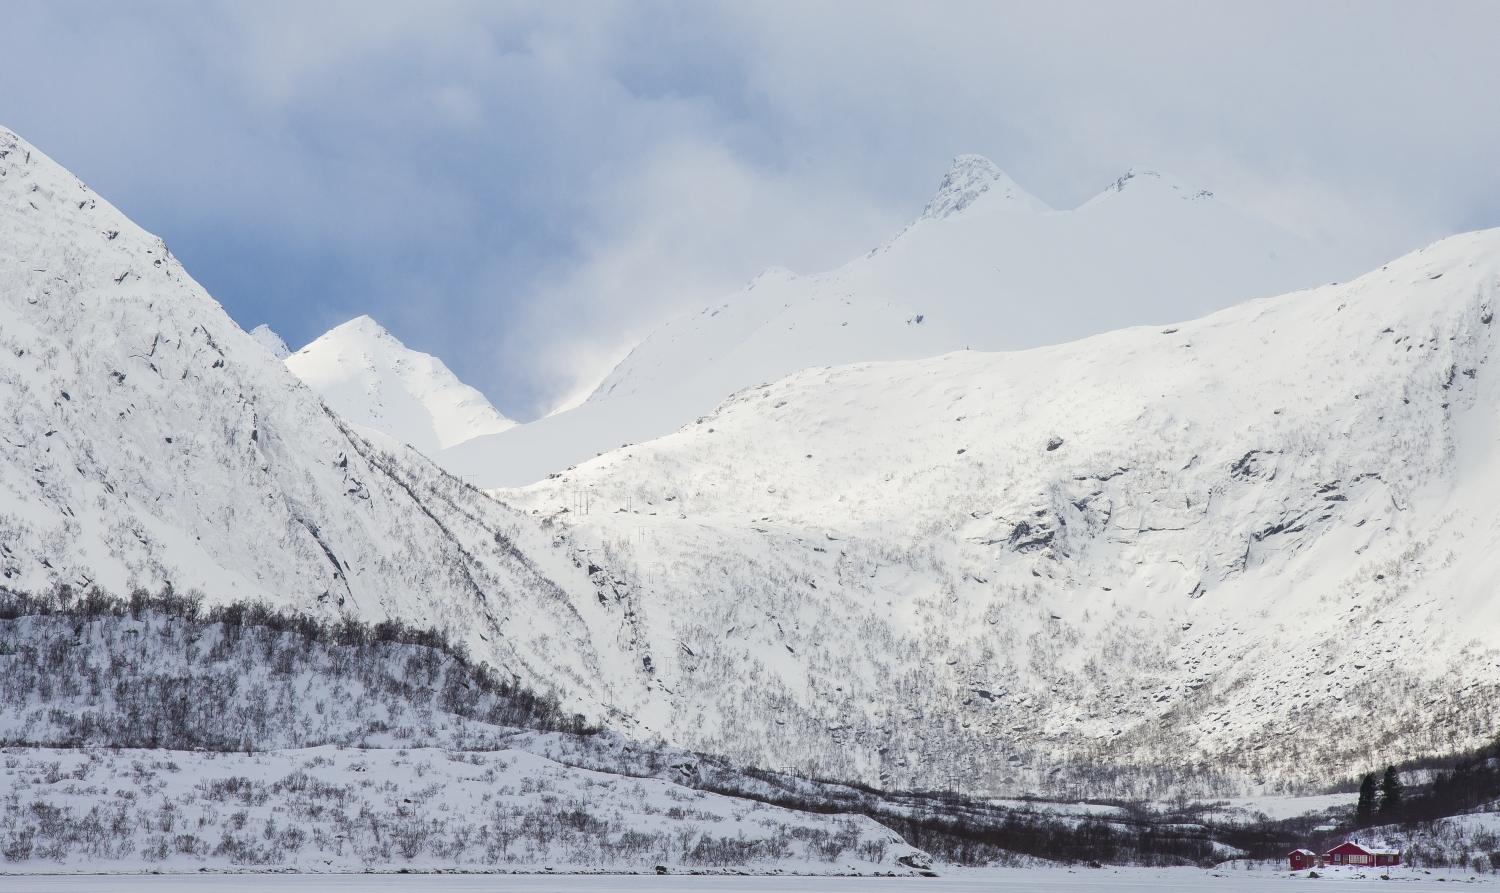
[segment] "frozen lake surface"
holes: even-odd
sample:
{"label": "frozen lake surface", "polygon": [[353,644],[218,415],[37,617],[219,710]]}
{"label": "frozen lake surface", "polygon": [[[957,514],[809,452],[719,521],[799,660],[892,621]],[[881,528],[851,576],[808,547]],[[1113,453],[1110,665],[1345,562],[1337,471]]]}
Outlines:
{"label": "frozen lake surface", "polygon": [[[1016,869],[957,872],[936,878],[743,876],[391,874],[0,875],[0,893],[97,893],[206,890],[215,893],[310,893],[326,891],[410,891],[417,893],[467,893],[481,891],[514,891],[518,893],[684,893],[703,890],[741,893],[984,893],[1131,891],[1222,891],[1226,893],[1307,890],[1312,882],[1305,876],[1238,871],[1230,872],[1189,869],[1121,869],[1117,870]],[[1496,886],[1495,875],[1477,877],[1459,872],[1395,872],[1387,882],[1372,874],[1362,878],[1327,874],[1320,881],[1342,890],[1390,889],[1394,885],[1410,886],[1458,882]]]}

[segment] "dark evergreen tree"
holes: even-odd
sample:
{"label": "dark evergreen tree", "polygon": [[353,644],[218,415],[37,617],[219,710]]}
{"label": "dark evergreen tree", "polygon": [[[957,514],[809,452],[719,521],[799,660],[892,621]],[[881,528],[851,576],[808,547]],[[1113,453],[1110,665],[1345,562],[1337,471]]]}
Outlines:
{"label": "dark evergreen tree", "polygon": [[1356,808],[1355,818],[1357,826],[1362,827],[1369,826],[1372,822],[1376,807],[1376,781],[1374,773],[1370,773],[1364,777],[1359,790],[1359,796]]}
{"label": "dark evergreen tree", "polygon": [[1397,772],[1393,766],[1388,766],[1384,774],[1380,789],[1381,793],[1379,808],[1379,815],[1384,819],[1394,819],[1399,814],[1402,804],[1403,788]]}

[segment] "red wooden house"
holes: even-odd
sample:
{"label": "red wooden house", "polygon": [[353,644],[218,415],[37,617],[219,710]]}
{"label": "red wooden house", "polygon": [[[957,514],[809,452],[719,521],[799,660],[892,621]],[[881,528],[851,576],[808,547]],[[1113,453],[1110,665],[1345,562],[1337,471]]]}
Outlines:
{"label": "red wooden house", "polygon": [[1291,869],[1294,871],[1306,870],[1315,867],[1317,857],[1314,852],[1304,849],[1297,849],[1288,854]]}
{"label": "red wooden house", "polygon": [[1325,853],[1323,858],[1326,865],[1349,865],[1363,867],[1375,867],[1401,864],[1401,851],[1370,849],[1353,842],[1345,842]]}

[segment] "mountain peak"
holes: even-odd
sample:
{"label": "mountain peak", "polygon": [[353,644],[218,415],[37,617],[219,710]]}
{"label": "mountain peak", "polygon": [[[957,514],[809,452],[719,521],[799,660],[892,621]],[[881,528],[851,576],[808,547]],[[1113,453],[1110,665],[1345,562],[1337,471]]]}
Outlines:
{"label": "mountain peak", "polygon": [[1044,203],[1027,193],[989,159],[977,154],[958,155],[942,181],[937,193],[924,210],[921,219],[940,219],[964,211],[987,193],[994,193],[1033,210],[1051,210]]}
{"label": "mountain peak", "polygon": [[292,354],[285,341],[266,324],[260,324],[249,332],[250,336],[269,351],[278,360],[284,360]]}
{"label": "mountain peak", "polygon": [[1174,194],[1185,201],[1199,201],[1212,198],[1213,193],[1209,191],[1190,187],[1169,174],[1153,169],[1133,166],[1106,189],[1081,207],[1087,207],[1106,200],[1130,190],[1133,194],[1143,192],[1154,192],[1164,194]]}
{"label": "mountain peak", "polygon": [[371,317],[367,315],[360,315],[330,330],[324,337],[337,333],[357,333],[366,337],[383,339],[391,341],[400,346],[405,347],[398,339]]}
{"label": "mountain peak", "polygon": [[332,329],[288,358],[286,364],[341,417],[381,432],[429,454],[482,434],[497,433],[516,425],[497,411],[479,391],[459,380],[439,358],[409,348],[369,316],[361,315]]}

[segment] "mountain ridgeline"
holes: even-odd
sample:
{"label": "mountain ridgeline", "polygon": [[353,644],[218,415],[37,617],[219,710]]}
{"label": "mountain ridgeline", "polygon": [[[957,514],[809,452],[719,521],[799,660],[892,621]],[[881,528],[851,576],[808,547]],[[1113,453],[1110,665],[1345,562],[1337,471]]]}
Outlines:
{"label": "mountain ridgeline", "polygon": [[328,406],[344,420],[381,433],[429,455],[479,436],[500,433],[516,425],[495,410],[479,391],[459,381],[440,359],[408,348],[368,316],[361,316],[329,331],[294,354],[282,356],[288,368],[313,389]]}
{"label": "mountain ridgeline", "polygon": [[783,269],[769,269],[738,292],[664,323],[633,349],[580,406],[498,434],[482,436],[436,454],[437,462],[457,474],[473,474],[484,487],[526,485],[623,443],[638,443],[667,434],[711,410],[730,393],[808,368],[874,361],[915,360],[957,350],[1021,350],[1061,343],[1131,325],[1176,323],[1248,300],[1346,279],[1362,270],[1264,220],[1234,209],[1157,171],[1133,169],[1095,198],[1075,210],[1054,212],[985,158],[961,155],[920,217],[883,246],[832,271],[802,276]]}
{"label": "mountain ridgeline", "polygon": [[[609,432],[608,448],[573,439],[528,486],[481,492],[426,458],[418,435],[346,418],[275,355],[276,342],[242,332],[158,241],[12,132],[0,133],[0,586],[17,598],[71,591],[195,593],[205,609],[255,602],[322,624],[435,628],[465,661],[509,685],[489,705],[529,691],[552,717],[748,765],[885,789],[1128,799],[1315,790],[1379,767],[1481,747],[1495,734],[1500,607],[1496,602],[1496,385],[1494,308],[1500,288],[1500,232],[1457,235],[1356,279],[1294,237],[1150,171],[1136,171],[1077,211],[1051,212],[983,159],[962,157],[923,216],[881,249],[827,275],[766,274],[735,297],[662,327],[556,430]],[[347,644],[286,629],[235,640],[179,620],[113,618],[83,630],[65,619],[9,620],[9,641],[42,656],[138,634],[245,659],[241,698],[382,653],[426,666],[414,643]],[[410,680],[370,657],[355,732],[298,702],[251,747],[337,746],[434,724],[382,697]],[[1115,307],[1167,285],[1181,321],[1100,317],[1051,328],[1024,308],[1081,307],[1088,293],[1116,293]],[[57,743],[88,738],[67,720],[13,716],[11,741]],[[532,425],[475,437],[435,455],[457,475],[456,449],[504,465],[497,443]],[[611,407],[644,420],[636,438],[593,418]],[[364,395],[396,365],[364,380],[337,361],[329,374]],[[360,320],[343,340],[390,345]],[[428,681],[442,693],[464,675],[448,668]],[[452,726],[427,738],[455,748]]]}

